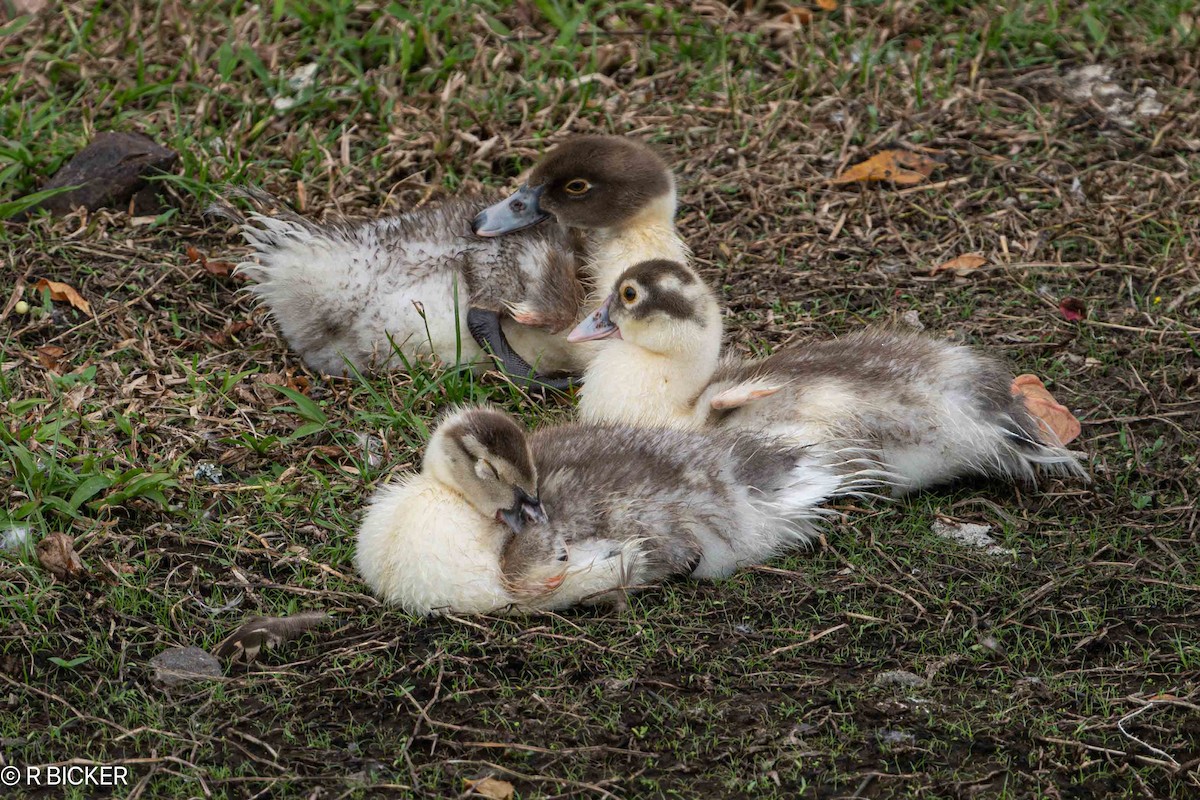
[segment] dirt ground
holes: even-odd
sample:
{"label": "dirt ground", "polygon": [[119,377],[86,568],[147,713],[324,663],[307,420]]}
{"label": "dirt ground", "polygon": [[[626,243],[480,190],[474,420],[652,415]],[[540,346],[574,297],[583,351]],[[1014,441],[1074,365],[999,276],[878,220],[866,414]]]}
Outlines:
{"label": "dirt ground", "polygon": [[[0,765],[113,764],[129,766],[132,780],[118,789],[16,787],[17,797],[444,797],[471,794],[471,781],[492,776],[529,797],[1190,797],[1200,791],[1200,548],[1197,541],[1197,427],[1200,417],[1200,32],[1190,2],[841,3],[600,3],[278,3],[268,7],[237,3],[44,3],[0,5],[0,237],[0,498]],[[262,185],[310,215],[377,216],[513,180],[551,143],[584,132],[620,132],[656,142],[680,176],[680,225],[706,278],[721,289],[731,344],[749,353],[893,321],[990,350],[1045,381],[1080,418],[1092,482],[1048,480],[1035,487],[978,482],[890,502],[846,504],[818,547],[718,583],[677,582],[636,595],[625,613],[578,610],[546,617],[417,619],[380,606],[354,574],[352,538],[364,498],[391,475],[417,466],[426,423],[450,402],[496,401],[537,425],[569,417],[570,402],[534,403],[498,380],[434,370],[334,382],[308,372],[223,264],[247,253],[230,226],[200,213],[223,183]],[[117,209],[14,221],[17,207],[98,131],[139,131],[181,154],[160,209]],[[160,686],[149,661],[171,646],[214,647],[249,616],[327,611],[331,621],[211,680]],[[916,183],[831,183],[846,168],[892,146],[924,154],[937,168]],[[81,574],[60,581],[40,563],[34,544],[67,533],[83,561]],[[934,522],[983,524],[1011,556],[960,546],[933,533]],[[66,282],[91,304],[87,313],[35,291],[38,278]],[[981,257],[977,269],[934,269],[969,253]]]}

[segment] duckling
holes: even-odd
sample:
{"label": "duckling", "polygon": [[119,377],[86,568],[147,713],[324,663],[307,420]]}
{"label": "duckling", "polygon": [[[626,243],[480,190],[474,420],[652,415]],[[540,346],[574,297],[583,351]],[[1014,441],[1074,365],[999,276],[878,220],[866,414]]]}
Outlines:
{"label": "duckling", "polygon": [[[691,253],[674,225],[677,201],[674,176],[664,160],[647,143],[621,136],[580,136],[569,139],[549,151],[533,168],[526,183],[512,195],[478,213],[471,226],[479,237],[492,238],[523,232],[551,218],[562,227],[587,235],[584,275],[601,292],[580,308],[578,314],[596,304],[625,267],[643,260],[661,258],[686,261]],[[523,352],[533,350],[527,339],[537,332],[517,325],[504,326],[498,348],[513,347]],[[554,353],[555,360],[586,363],[591,350],[577,347]]]}
{"label": "duckling", "polygon": [[[402,368],[403,360],[431,354],[447,365],[479,362],[488,346],[516,381],[530,383],[533,363],[546,372],[579,370],[574,358],[553,336],[576,323],[584,296],[578,273],[582,255],[582,237],[557,226],[543,226],[501,241],[471,237],[469,224],[481,201],[458,197],[397,216],[362,223],[338,222],[316,225],[259,190],[234,190],[232,194],[249,198],[258,210],[247,217],[225,201],[209,211],[236,220],[257,258],[237,267],[255,282],[249,289],[267,305],[287,340],[311,368],[328,374],[344,375],[348,365],[359,370]],[[499,333],[505,324],[523,329],[515,351]],[[404,358],[396,358],[393,342]]]}
{"label": "duckling", "polygon": [[528,437],[511,417],[487,408],[455,412],[435,429],[420,473],[378,491],[360,527],[355,558],[359,571],[376,593],[414,613],[507,611],[563,608],[580,603],[619,603],[625,590],[676,576],[719,578],[809,541],[821,516],[820,504],[833,494],[851,492],[864,481],[855,460],[826,458],[790,442],[778,442],[736,431],[702,432],[580,424],[544,428]]}
{"label": "duckling", "polygon": [[1002,364],[972,349],[917,334],[880,329],[864,331],[835,340],[791,346],[761,361],[720,360],[721,323],[715,295],[690,268],[681,263],[650,261],[632,266],[614,282],[610,296],[567,337],[572,341],[606,341],[606,346],[590,360],[579,399],[583,421],[739,429],[779,436],[816,447],[843,448],[855,443],[867,449],[897,495],[975,474],[1009,478],[1033,479],[1037,468],[1087,478],[1077,459],[1055,439],[1011,392],[1013,377]]}
{"label": "duckling", "polygon": [[[355,560],[359,573],[379,596],[415,614],[446,612],[479,613],[506,609],[517,602],[501,570],[500,560],[513,528],[520,528],[525,520],[545,516],[537,492],[537,474],[524,432],[510,417],[484,409],[453,412],[436,429],[429,442],[420,473],[406,477],[375,492],[358,532]],[[532,603],[540,593],[529,590],[518,593]],[[553,569],[562,571],[556,553]]]}
{"label": "duckling", "polygon": [[677,198],[674,176],[665,161],[652,147],[634,138],[606,135],[572,137],[551,150],[533,168],[526,183],[510,196],[478,213],[471,226],[477,237],[494,238],[526,230],[551,217],[562,227],[587,232],[586,269],[600,290],[605,291],[628,265],[657,257],[686,262],[690,252],[674,226]]}

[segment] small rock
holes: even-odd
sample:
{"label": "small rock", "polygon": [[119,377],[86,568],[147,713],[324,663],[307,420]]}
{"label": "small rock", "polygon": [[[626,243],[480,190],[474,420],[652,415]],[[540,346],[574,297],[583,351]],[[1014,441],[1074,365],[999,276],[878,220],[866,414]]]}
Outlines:
{"label": "small rock", "polygon": [[626,690],[635,683],[635,679],[631,678],[617,678],[616,677],[603,679],[602,684],[605,690],[614,692]]}
{"label": "small rock", "polygon": [[153,188],[148,185],[146,178],[151,174],[170,171],[178,161],[178,155],[141,134],[108,132],[100,134],[54,175],[42,189],[47,190],[71,186],[79,187],[51,197],[16,217],[19,221],[27,218],[28,214],[37,209],[46,209],[59,216],[66,215],[79,206],[92,210],[106,207],[123,210],[136,195],[135,208],[138,213],[156,213],[159,207],[154,198]]}
{"label": "small rock", "polygon": [[220,484],[224,482],[224,478],[222,470],[215,464],[205,462],[197,465],[194,471],[193,477],[196,482],[205,483]]}
{"label": "small rock", "polygon": [[940,537],[954,541],[962,545],[983,549],[987,554],[996,556],[1003,555],[1016,556],[1016,550],[999,546],[989,534],[991,526],[987,525],[968,523],[948,523],[941,520],[935,520],[932,526],[932,531]]}
{"label": "small rock", "polygon": [[155,671],[155,680],[167,687],[172,687],[187,683],[208,680],[223,677],[220,663],[216,657],[196,646],[170,648],[152,658],[150,662]]}
{"label": "small rock", "polygon": [[874,685],[880,687],[889,687],[918,688],[926,686],[928,682],[925,678],[906,670],[889,670],[877,674],[874,680]]}
{"label": "small rock", "polygon": [[909,327],[916,331],[923,331],[926,327],[919,317],[919,313],[916,309],[905,312],[902,316],[902,321]]}

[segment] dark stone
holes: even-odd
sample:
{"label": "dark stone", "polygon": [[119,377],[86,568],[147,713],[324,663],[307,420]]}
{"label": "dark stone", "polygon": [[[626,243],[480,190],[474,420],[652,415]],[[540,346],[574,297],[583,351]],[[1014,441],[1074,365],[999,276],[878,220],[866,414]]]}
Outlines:
{"label": "dark stone", "polygon": [[156,194],[146,180],[148,175],[171,171],[179,159],[178,154],[139,133],[101,133],[52,177],[42,190],[71,186],[79,188],[54,196],[18,215],[15,219],[22,220],[38,209],[46,209],[57,215],[66,215],[80,206],[93,210],[106,207],[123,210],[136,195],[135,210],[145,213],[156,213],[159,209]]}

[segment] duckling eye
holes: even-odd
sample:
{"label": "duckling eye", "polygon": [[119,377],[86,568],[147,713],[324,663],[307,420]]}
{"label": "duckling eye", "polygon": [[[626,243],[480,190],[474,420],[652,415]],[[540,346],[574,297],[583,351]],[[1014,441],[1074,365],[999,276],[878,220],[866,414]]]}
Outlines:
{"label": "duckling eye", "polygon": [[622,298],[628,303],[632,303],[637,299],[638,295],[636,288],[631,285],[626,285],[622,290]]}
{"label": "duckling eye", "polygon": [[591,184],[585,179],[578,178],[572,180],[565,184],[564,189],[568,195],[579,196],[584,194],[590,190]]}
{"label": "duckling eye", "polygon": [[476,473],[480,479],[486,479],[489,477],[488,473],[490,472],[490,477],[499,480],[500,477],[497,469],[491,463],[484,459],[480,459],[477,463],[475,469]]}

